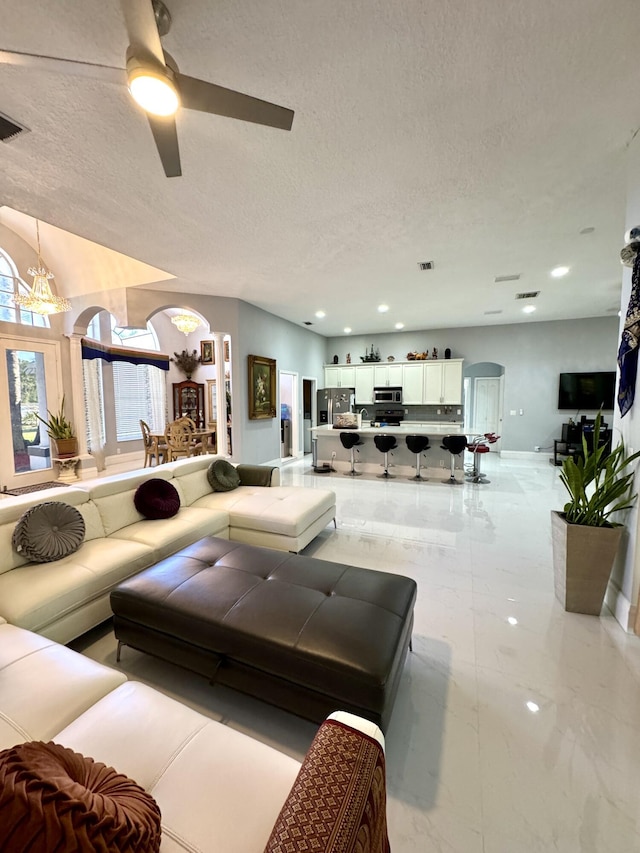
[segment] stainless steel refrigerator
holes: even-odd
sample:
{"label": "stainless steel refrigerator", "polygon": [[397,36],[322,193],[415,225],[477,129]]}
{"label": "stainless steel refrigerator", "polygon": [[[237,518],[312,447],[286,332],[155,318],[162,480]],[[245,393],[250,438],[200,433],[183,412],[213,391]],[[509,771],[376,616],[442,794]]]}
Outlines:
{"label": "stainless steel refrigerator", "polygon": [[355,388],[328,388],[317,390],[317,401],[318,423],[320,425],[326,424],[333,425],[333,421],[334,415],[352,411],[355,404]]}

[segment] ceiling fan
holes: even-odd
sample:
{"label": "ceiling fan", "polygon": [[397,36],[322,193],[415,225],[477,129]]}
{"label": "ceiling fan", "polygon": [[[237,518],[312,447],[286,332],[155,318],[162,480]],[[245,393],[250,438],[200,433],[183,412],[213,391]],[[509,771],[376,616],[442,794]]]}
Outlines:
{"label": "ceiling fan", "polygon": [[90,63],[0,49],[0,63],[21,66],[43,68],[60,72],[93,77],[126,85],[135,101],[145,110],[166,176],[173,177],[182,175],[175,118],[175,114],[180,107],[256,123],[280,129],[291,130],[294,112],[284,107],[180,73],[174,59],[163,50],[160,38],[168,33],[171,23],[169,11],[161,0],[120,0],[129,40],[126,56],[126,69]]}

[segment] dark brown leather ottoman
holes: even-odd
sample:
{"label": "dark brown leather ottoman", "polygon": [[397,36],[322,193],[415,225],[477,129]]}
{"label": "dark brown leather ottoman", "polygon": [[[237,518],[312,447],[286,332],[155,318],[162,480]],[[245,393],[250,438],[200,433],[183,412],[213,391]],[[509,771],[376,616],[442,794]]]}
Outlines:
{"label": "dark brown leather ottoman", "polygon": [[352,711],[376,722],[384,730],[388,724],[411,636],[416,585],[412,578],[354,567],[211,537],[205,538],[120,584],[111,594],[115,634],[120,644],[129,645],[207,676],[214,683],[227,685],[319,723],[333,710]]}

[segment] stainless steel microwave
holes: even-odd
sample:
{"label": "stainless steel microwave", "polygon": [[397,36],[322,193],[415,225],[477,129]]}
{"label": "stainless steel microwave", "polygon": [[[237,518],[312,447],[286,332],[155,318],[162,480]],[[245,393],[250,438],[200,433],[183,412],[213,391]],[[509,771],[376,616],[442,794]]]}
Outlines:
{"label": "stainless steel microwave", "polygon": [[402,404],[402,387],[384,386],[380,386],[378,387],[374,387],[374,404]]}

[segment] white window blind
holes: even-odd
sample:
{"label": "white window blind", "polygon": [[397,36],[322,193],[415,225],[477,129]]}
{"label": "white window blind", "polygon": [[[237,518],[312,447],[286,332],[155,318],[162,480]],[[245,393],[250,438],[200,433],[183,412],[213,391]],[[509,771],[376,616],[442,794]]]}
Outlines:
{"label": "white window blind", "polygon": [[157,382],[152,383],[150,371],[161,373],[158,368],[145,365],[134,365],[116,361],[112,366],[113,369],[117,441],[123,441],[132,440],[140,438],[140,419],[151,425],[156,421],[157,404],[152,400],[151,386],[157,387]]}

